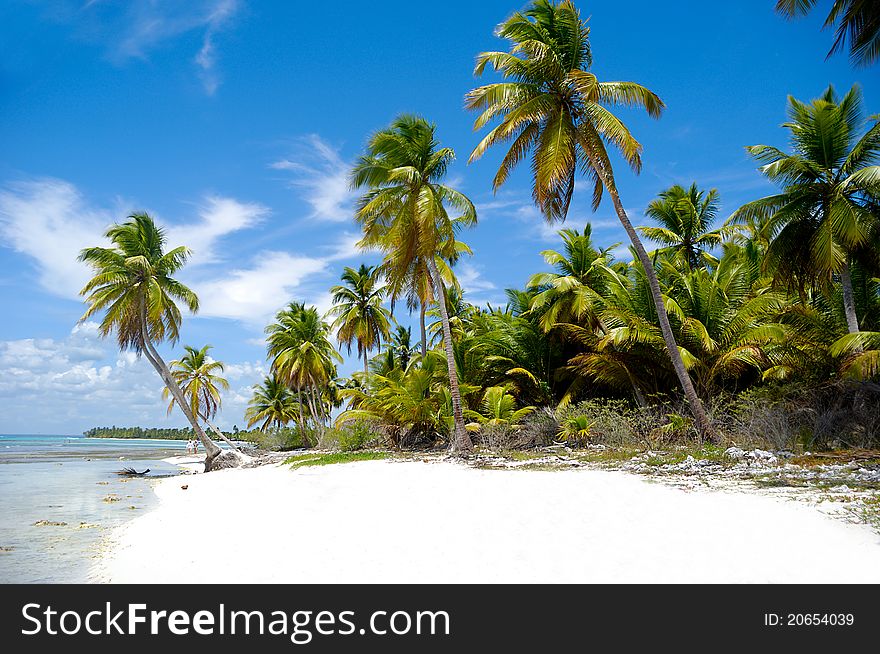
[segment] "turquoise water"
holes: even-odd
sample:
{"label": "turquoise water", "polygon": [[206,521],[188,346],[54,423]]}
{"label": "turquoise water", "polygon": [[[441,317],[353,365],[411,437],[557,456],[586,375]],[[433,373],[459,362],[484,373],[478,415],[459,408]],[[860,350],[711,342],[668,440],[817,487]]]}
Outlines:
{"label": "turquoise water", "polygon": [[[185,441],[134,439],[96,439],[80,437],[35,435],[0,435],[0,583],[84,582],[88,580],[88,573],[107,530],[141,514],[155,504],[156,499],[150,487],[150,480],[179,473],[176,466],[162,462],[162,458],[185,454]],[[132,467],[137,470],[150,469],[148,477],[127,478],[114,473],[124,467]],[[59,526],[34,526],[39,521],[67,523]]]}

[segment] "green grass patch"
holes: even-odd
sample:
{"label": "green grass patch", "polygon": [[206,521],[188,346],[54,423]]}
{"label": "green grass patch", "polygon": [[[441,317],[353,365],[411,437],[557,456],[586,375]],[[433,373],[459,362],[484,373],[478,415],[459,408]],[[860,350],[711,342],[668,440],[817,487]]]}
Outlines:
{"label": "green grass patch", "polygon": [[310,453],[296,455],[289,457],[285,460],[285,464],[289,464],[293,470],[300,467],[315,466],[320,466],[355,462],[360,461],[380,460],[390,458],[391,454],[389,452],[377,451],[356,451],[350,452]]}

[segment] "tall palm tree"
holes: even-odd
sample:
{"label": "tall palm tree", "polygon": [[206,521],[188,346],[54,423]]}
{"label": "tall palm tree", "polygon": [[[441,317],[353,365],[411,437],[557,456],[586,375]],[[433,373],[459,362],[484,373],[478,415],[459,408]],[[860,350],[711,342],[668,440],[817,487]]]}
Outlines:
{"label": "tall palm tree", "polygon": [[[301,409],[300,404],[289,387],[274,374],[265,378],[261,384],[253,386],[254,392],[245,413],[245,417],[249,428],[259,423],[261,431],[266,431],[271,427],[278,429],[297,418],[297,414]],[[302,443],[306,443],[305,437]]]}
{"label": "tall palm tree", "polygon": [[675,185],[661,192],[658,198],[650,202],[646,210],[646,215],[657,222],[660,226],[646,226],[637,228],[646,237],[665,246],[664,250],[685,264],[689,270],[694,270],[713,260],[707,251],[720,245],[725,238],[725,228],[710,229],[716,219],[719,206],[719,194],[715,188],[703,193],[694,182],[687,190],[680,185]]}
{"label": "tall palm tree", "polygon": [[364,375],[368,374],[367,368],[369,351],[381,345],[381,340],[389,338],[392,318],[389,311],[382,306],[384,291],[381,281],[381,272],[379,268],[363,264],[356,270],[346,266],[341,277],[344,284],[335,286],[330,290],[334,304],[329,313],[336,318],[331,327],[337,331],[339,342],[347,345],[349,353],[353,341],[357,342],[358,356],[363,359]]}
{"label": "tall palm tree", "polygon": [[[457,230],[476,223],[476,211],[472,202],[464,195],[441,182],[455,156],[452,148],[441,148],[435,137],[435,126],[420,117],[402,114],[388,128],[378,131],[369,140],[366,153],[359,159],[351,174],[351,186],[367,190],[358,202],[356,217],[363,229],[362,247],[377,248],[384,252],[383,271],[391,288],[417,288],[426,283],[441,314],[453,411],[454,425],[451,447],[456,453],[472,450],[472,443],[465,429],[449,319],[446,308],[444,283],[437,259],[453,262],[459,257],[463,247],[455,238]],[[459,214],[454,217],[449,215],[450,208]]]}
{"label": "tall palm tree", "polygon": [[867,245],[880,217],[876,209],[880,200],[880,167],[876,163],[880,157],[880,116],[872,116],[873,125],[864,133],[863,103],[860,89],[855,85],[842,99],[838,99],[833,87],[829,86],[822,96],[808,104],[789,97],[788,111],[789,119],[784,125],[791,133],[792,153],[767,145],[750,146],[746,149],[762,165],[760,171],[770,180],[782,186],[782,192],[746,204],[731,216],[733,222],[762,221],[771,239],[766,255],[767,265],[776,278],[798,288],[803,302],[805,287],[827,287],[836,278],[840,280],[848,331],[853,334],[859,330],[850,269],[854,257]]}
{"label": "tall palm tree", "polygon": [[482,110],[474,125],[478,130],[497,118],[499,122],[475,148],[469,160],[479,159],[490,146],[512,141],[493,181],[496,191],[528,153],[532,152],[533,198],[548,221],[566,219],[579,168],[593,186],[593,210],[597,209],[605,190],[647,273],[668,353],[702,435],[715,435],[683,362],[663,302],[663,297],[650,259],[619,198],[607,145],[617,149],[635,172],[640,171],[642,146],[624,125],[607,107],[617,105],[643,107],[651,117],[659,117],[665,105],[655,93],[633,82],[601,82],[589,70],[592,63],[588,26],[570,0],[557,3],[547,0],[534,0],[525,11],[516,13],[497,27],[496,34],[512,43],[508,52],[484,52],[477,56],[475,75],[481,75],[490,64],[506,81],[481,86],[467,93],[466,102],[469,109]]}
{"label": "tall palm tree", "polygon": [[178,340],[182,316],[176,302],[183,302],[192,313],[198,310],[198,299],[194,292],[173,277],[184,265],[189,255],[188,247],[180,247],[164,252],[165,235],[147,213],[134,213],[125,222],[111,226],[104,235],[112,242],[112,247],[90,247],[82,250],[78,258],[92,267],[96,274],[80,291],[89,307],[80,320],[84,321],[96,313],[103,311],[104,315],[99,327],[102,337],[114,333],[121,350],[133,350],[137,356],[144,355],[158,373],[205,448],[206,453],[205,470],[209,470],[221,450],[205,433],[185,396],[154,345],[167,340],[173,344]]}
{"label": "tall palm tree", "polygon": [[[827,28],[837,23],[834,42],[827,56],[843,50],[849,38],[850,58],[853,64],[859,66],[867,66],[875,63],[880,55],[880,4],[873,0],[833,0],[832,6],[822,28]],[[776,11],[789,19],[805,16],[816,6],[818,0],[777,0]]]}
{"label": "tall palm tree", "polygon": [[[330,327],[322,320],[315,307],[306,308],[303,304],[292,303],[276,314],[276,322],[266,327],[268,356],[272,359],[271,369],[278,377],[297,391],[301,407],[303,395],[308,405],[316,428],[322,432],[327,415],[325,404],[322,399],[325,389],[336,376],[335,363],[342,361],[341,357],[330,341]],[[303,414],[299,414],[303,445],[309,446]]]}
{"label": "tall palm tree", "polygon": [[[211,422],[222,405],[221,390],[229,390],[229,382],[219,374],[224,371],[224,363],[211,359],[208,352],[213,346],[207,345],[200,349],[185,346],[186,354],[181,359],[172,361],[170,367],[172,376],[188,399],[192,413],[198,418],[202,419],[212,432],[231,447],[239,449]],[[169,401],[168,414],[172,412],[175,402],[173,398]],[[168,400],[170,393],[166,387],[163,391],[163,397]]]}

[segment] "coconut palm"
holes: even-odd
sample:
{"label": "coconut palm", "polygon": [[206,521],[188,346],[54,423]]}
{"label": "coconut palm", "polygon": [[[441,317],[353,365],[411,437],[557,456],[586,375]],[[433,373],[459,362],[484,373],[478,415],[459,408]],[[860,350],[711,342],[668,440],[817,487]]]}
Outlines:
{"label": "coconut palm", "polygon": [[[254,392],[245,412],[245,416],[249,429],[260,422],[260,430],[264,432],[271,428],[280,429],[289,422],[296,420],[297,416],[301,411],[301,406],[289,387],[274,374],[265,378],[262,383],[254,386]],[[304,444],[306,439],[302,438]]]}
{"label": "coconut palm", "polygon": [[394,364],[404,370],[407,368],[412,357],[411,336],[411,327],[405,327],[401,325],[397,325],[391,336],[390,350],[394,358]]}
{"label": "coconut palm", "polygon": [[393,443],[399,445],[427,438],[432,441],[447,429],[448,416],[446,411],[448,390],[444,387],[447,382],[443,369],[446,365],[443,357],[431,349],[425,359],[411,362],[407,369],[394,368],[384,375],[372,374],[362,387],[342,389],[339,394],[348,401],[348,408],[335,419],[337,427],[351,420],[365,420],[379,422],[389,434]]}
{"label": "coconut palm", "polygon": [[[239,449],[211,422],[222,404],[221,390],[228,390],[229,382],[220,375],[224,369],[224,364],[209,357],[208,352],[213,346],[207,345],[200,349],[185,346],[186,354],[182,359],[172,361],[170,367],[172,376],[188,399],[193,414],[205,422],[214,434],[235,449]],[[172,397],[168,407],[168,414],[172,412],[175,402]],[[163,398],[168,399],[170,395],[166,387],[163,391]]]}
{"label": "coconut palm", "polygon": [[471,330],[474,334],[469,343],[470,358],[479,363],[478,379],[481,386],[491,386],[502,385],[523,404],[550,405],[553,400],[552,384],[554,371],[559,362],[559,352],[536,319],[531,316],[516,315],[509,311],[496,311],[489,313],[483,312],[473,317]]}
{"label": "coconut palm", "polygon": [[[461,227],[476,224],[476,213],[473,203],[464,195],[441,182],[454,158],[452,148],[441,148],[435,136],[435,126],[421,117],[402,115],[395,119],[390,127],[379,131],[370,138],[366,152],[358,161],[351,174],[351,186],[367,190],[358,202],[356,216],[363,229],[362,247],[380,249],[384,254],[382,268],[392,297],[403,289],[428,289],[441,314],[455,427],[449,443],[454,452],[465,452],[473,448],[462,417],[461,397],[455,366],[451,332],[446,306],[444,281],[436,260],[455,262],[464,248],[454,237]],[[450,210],[457,212],[458,216],[450,216]]]}
{"label": "coconut palm", "polygon": [[534,0],[525,11],[515,13],[497,28],[496,34],[512,43],[508,52],[484,52],[477,56],[476,74],[480,76],[490,64],[506,81],[478,87],[467,94],[466,103],[469,109],[482,110],[474,125],[478,130],[497,118],[499,122],[475,148],[469,160],[477,160],[492,146],[512,141],[492,184],[496,190],[507,180],[512,170],[531,152],[534,200],[548,221],[566,219],[579,168],[593,187],[593,209],[597,209],[605,189],[647,275],[668,353],[702,435],[715,435],[679,353],[652,263],[619,198],[607,145],[619,151],[635,173],[640,170],[642,146],[608,106],[632,106],[644,108],[651,117],[659,117],[665,105],[658,96],[643,86],[630,82],[601,82],[589,70],[592,63],[588,26],[570,0],[557,3],[546,0]]}
{"label": "coconut palm", "polygon": [[854,257],[869,244],[871,235],[877,228],[880,197],[880,166],[875,164],[880,158],[880,116],[872,117],[872,125],[864,133],[863,104],[860,89],[855,85],[841,100],[830,85],[820,98],[806,104],[789,96],[788,121],[784,125],[791,133],[792,153],[767,145],[750,146],[746,149],[762,165],[760,171],[770,180],[782,186],[782,192],[748,203],[735,212],[731,219],[734,223],[755,220],[765,223],[765,229],[771,240],[766,255],[767,267],[778,280],[797,287],[803,302],[806,288],[826,288],[837,278],[842,286],[844,307],[849,333],[859,332],[850,268]]}
{"label": "coconut palm", "polygon": [[687,190],[680,185],[675,185],[661,192],[658,198],[650,202],[646,210],[646,215],[657,222],[660,226],[644,226],[637,229],[646,237],[665,246],[664,251],[671,254],[673,258],[682,262],[688,269],[693,270],[704,265],[718,262],[708,252],[721,244],[725,236],[725,228],[710,229],[716,219],[719,206],[719,194],[715,188],[703,193],[694,182]]}
{"label": "coconut palm", "polygon": [[591,225],[587,224],[582,233],[575,229],[565,229],[558,232],[563,242],[562,252],[548,249],[541,253],[547,263],[555,268],[555,272],[536,273],[529,280],[526,286],[537,291],[531,300],[530,313],[539,317],[539,323],[545,331],[551,330],[555,324],[562,322],[588,323],[596,326],[596,317],[601,309],[608,280],[606,272],[613,258],[611,252],[618,244],[600,250],[593,246]]}
{"label": "coconut palm", "polygon": [[344,284],[335,286],[330,289],[334,305],[328,314],[336,318],[331,326],[337,333],[339,342],[346,344],[350,354],[353,341],[357,343],[358,356],[363,359],[365,376],[367,374],[368,354],[370,350],[381,346],[381,340],[389,338],[392,318],[389,311],[382,306],[383,296],[383,287],[381,283],[381,272],[379,268],[362,264],[357,270],[346,266],[341,277]]}
{"label": "coconut palm", "polygon": [[90,247],[82,250],[78,258],[92,267],[96,274],[80,291],[89,307],[80,320],[84,321],[98,312],[104,312],[99,329],[104,338],[114,332],[120,348],[145,356],[158,373],[205,448],[205,470],[209,470],[221,450],[204,432],[184,393],[154,345],[164,341],[177,342],[182,318],[177,302],[182,302],[193,313],[198,310],[198,299],[194,292],[173,277],[184,265],[189,255],[189,248],[179,246],[165,253],[165,235],[147,213],[134,213],[125,222],[111,226],[104,235],[112,242],[112,247]]}
{"label": "coconut palm", "polygon": [[535,411],[535,406],[528,406],[516,409],[516,398],[502,386],[493,386],[485,389],[478,411],[467,410],[467,416],[474,421],[472,425],[478,429],[483,426],[502,426],[516,429],[523,419]]}
{"label": "coconut palm", "polygon": [[311,417],[319,431],[323,431],[327,413],[323,395],[328,385],[336,376],[335,363],[342,361],[341,357],[330,341],[330,328],[320,317],[315,307],[306,308],[303,304],[292,303],[276,314],[276,321],[266,328],[268,355],[271,359],[271,371],[298,393],[299,422],[303,437],[303,446],[310,445],[301,408],[304,402],[309,406]]}
{"label": "coconut palm", "polygon": [[[833,0],[823,27],[829,27],[837,23],[834,43],[827,56],[843,50],[848,38],[851,60],[854,65],[865,66],[875,63],[880,55],[880,4],[873,0]],[[818,0],[777,0],[776,11],[790,19],[806,16],[815,6]]]}

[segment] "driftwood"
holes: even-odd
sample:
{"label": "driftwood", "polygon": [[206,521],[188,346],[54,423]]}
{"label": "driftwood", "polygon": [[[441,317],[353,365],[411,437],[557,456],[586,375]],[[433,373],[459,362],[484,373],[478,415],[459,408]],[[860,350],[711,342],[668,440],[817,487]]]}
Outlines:
{"label": "driftwood", "polygon": [[148,468],[143,471],[139,472],[132,468],[126,467],[121,470],[116,472],[117,475],[130,476],[143,476],[150,472],[150,469]]}

